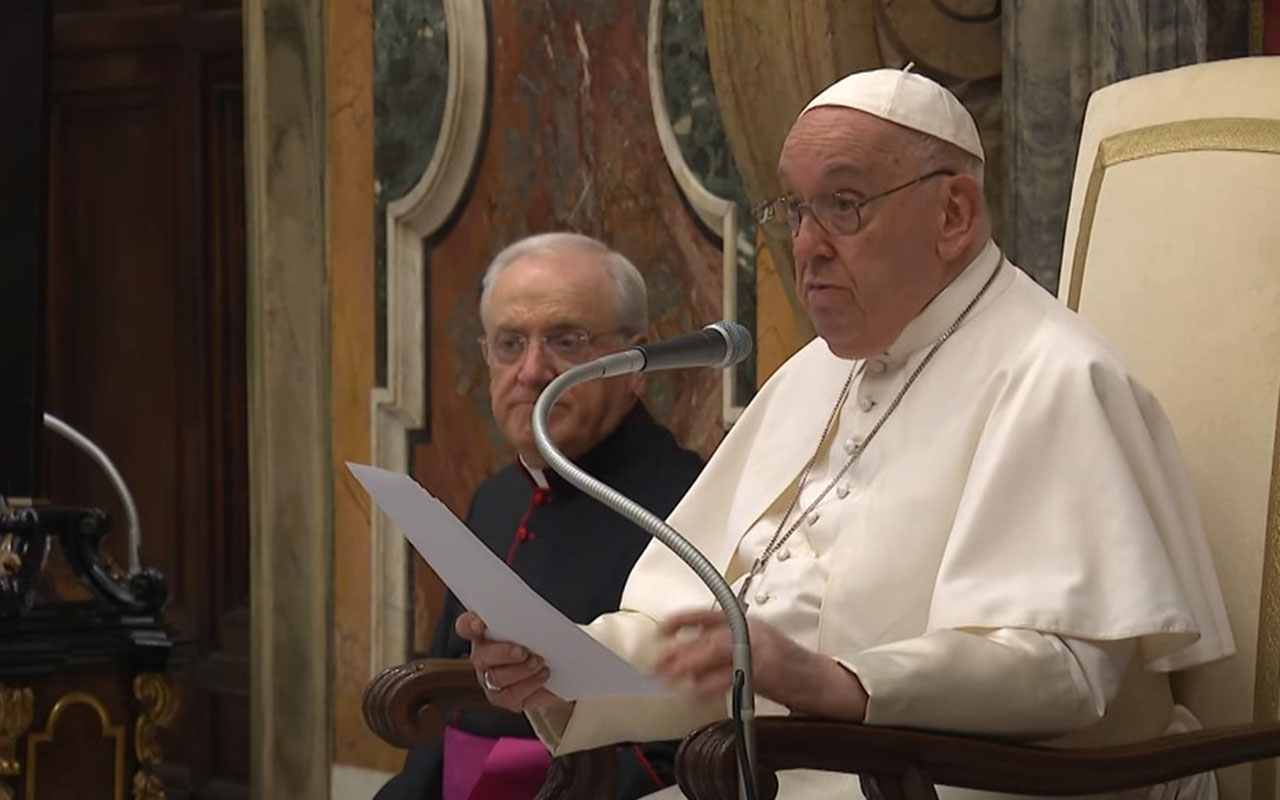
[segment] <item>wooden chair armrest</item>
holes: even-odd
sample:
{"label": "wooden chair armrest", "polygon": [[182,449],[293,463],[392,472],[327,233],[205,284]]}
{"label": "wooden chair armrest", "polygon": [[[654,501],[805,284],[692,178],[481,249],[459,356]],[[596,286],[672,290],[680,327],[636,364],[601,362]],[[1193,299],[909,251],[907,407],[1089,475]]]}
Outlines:
{"label": "wooden chair armrest", "polygon": [[[447,709],[490,708],[469,660],[427,659],[385,669],[367,685],[363,699],[363,712],[367,726],[381,738],[396,747],[405,748],[424,746],[431,742],[433,733],[428,712],[430,708]],[[613,747],[607,746],[555,758],[537,800],[590,800],[615,794],[618,777],[617,759]]]}
{"label": "wooden chair armrest", "polygon": [[[803,718],[780,717],[757,720],[757,739],[762,779],[760,800],[771,800],[776,789],[775,770],[803,768],[859,774],[867,790],[888,800],[934,799],[933,784],[1005,793],[1037,795],[1085,795],[1151,786],[1226,766],[1280,756],[1280,723],[1262,723],[1209,729],[1165,736],[1128,745],[1102,748],[1063,749],[967,736]],[[737,780],[732,723],[726,720],[701,728],[688,736],[677,753],[676,766],[679,783],[690,800],[736,800]]]}
{"label": "wooden chair armrest", "polygon": [[428,708],[447,709],[488,708],[489,704],[475,677],[474,670],[468,660],[428,659],[415,661],[383,670],[366,687],[363,699],[363,713],[367,725],[376,735],[396,747],[407,748],[422,746],[432,741],[432,731],[427,713]]}

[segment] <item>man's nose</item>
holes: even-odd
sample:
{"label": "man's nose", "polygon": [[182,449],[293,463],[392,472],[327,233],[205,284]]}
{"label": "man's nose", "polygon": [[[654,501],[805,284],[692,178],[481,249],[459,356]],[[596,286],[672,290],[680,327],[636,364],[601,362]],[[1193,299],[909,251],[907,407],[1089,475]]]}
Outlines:
{"label": "man's nose", "polygon": [[540,339],[534,338],[529,341],[523,354],[517,366],[517,378],[520,383],[541,388],[555,378],[558,372],[545,345]]}
{"label": "man's nose", "polygon": [[793,235],[793,255],[798,277],[802,271],[801,267],[813,261],[830,259],[836,254],[829,234],[810,212],[802,215],[799,227]]}

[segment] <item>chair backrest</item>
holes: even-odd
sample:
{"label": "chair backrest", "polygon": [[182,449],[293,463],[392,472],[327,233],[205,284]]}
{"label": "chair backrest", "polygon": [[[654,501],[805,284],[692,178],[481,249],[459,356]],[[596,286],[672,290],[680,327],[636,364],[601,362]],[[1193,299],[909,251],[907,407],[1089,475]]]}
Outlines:
{"label": "chair backrest", "polygon": [[[1193,479],[1238,646],[1234,658],[1175,676],[1175,693],[1208,726],[1276,719],[1280,694],[1280,58],[1251,58],[1197,65],[1123,81],[1095,92],[1087,108],[1069,211],[1059,295],[1103,332],[1142,382],[1152,389],[1170,416]],[[1276,765],[1266,762],[1220,772],[1222,796],[1228,800],[1276,798]]]}

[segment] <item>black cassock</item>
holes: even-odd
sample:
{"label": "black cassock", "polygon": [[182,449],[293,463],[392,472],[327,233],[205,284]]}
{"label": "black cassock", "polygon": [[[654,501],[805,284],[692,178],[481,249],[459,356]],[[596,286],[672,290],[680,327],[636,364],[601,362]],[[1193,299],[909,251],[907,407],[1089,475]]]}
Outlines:
{"label": "black cassock", "polygon": [[[633,565],[652,537],[549,471],[542,473],[549,487],[540,489],[525,468],[514,463],[482,483],[474,493],[466,521],[469,527],[531,587],[573,621],[583,624],[618,608],[623,587]],[[701,471],[702,463],[696,454],[679,448],[673,437],[638,404],[611,435],[577,461],[579,466],[665,519]],[[674,782],[673,760],[677,742],[618,745],[621,799],[639,798]],[[441,796],[442,744],[410,751],[403,771],[379,792],[375,800],[433,800]],[[487,737],[535,737],[525,716],[496,710],[452,711],[445,722],[466,732]],[[466,659],[471,646],[454,632],[454,621],[465,610],[453,594],[448,592],[429,656]]]}

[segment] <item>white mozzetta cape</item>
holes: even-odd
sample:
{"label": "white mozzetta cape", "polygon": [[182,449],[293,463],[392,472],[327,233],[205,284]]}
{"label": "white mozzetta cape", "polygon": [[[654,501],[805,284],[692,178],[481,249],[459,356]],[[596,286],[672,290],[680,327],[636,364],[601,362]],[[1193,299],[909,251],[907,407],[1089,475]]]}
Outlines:
{"label": "white mozzetta cape", "polygon": [[[834,549],[819,622],[818,651],[838,659],[862,675],[870,693],[867,722],[1025,735],[1067,733],[1042,729],[1033,707],[1007,710],[987,725],[980,709],[999,703],[1004,686],[973,692],[984,672],[981,663],[966,666],[962,632],[986,633],[1007,627],[1094,641],[1137,640],[1137,654],[1113,707],[1133,710],[1144,702],[1124,702],[1126,690],[1163,702],[1165,717],[1141,725],[1148,736],[1165,730],[1171,708],[1164,673],[1224,657],[1234,651],[1231,634],[1191,488],[1170,427],[1157,403],[1087,325],[1005,260],[992,245],[917,317],[883,358],[894,377],[876,391],[868,376],[856,382],[849,403],[874,390],[879,401],[872,420],[995,269],[998,273],[987,293],[923,372],[849,474],[853,501]],[[668,521],[723,570],[728,569],[743,534],[795,486],[851,367],[817,339],[791,358],[762,388]],[[725,704],[678,696],[664,699],[620,698],[579,702],[531,714],[535,729],[558,753],[616,741],[673,738],[725,715]],[[587,630],[629,661],[648,668],[657,654],[656,622],[675,612],[713,602],[692,571],[656,541],[638,561],[623,592],[622,611],[599,618]],[[952,659],[969,712],[878,699],[908,693],[920,661]]]}

